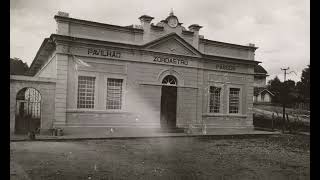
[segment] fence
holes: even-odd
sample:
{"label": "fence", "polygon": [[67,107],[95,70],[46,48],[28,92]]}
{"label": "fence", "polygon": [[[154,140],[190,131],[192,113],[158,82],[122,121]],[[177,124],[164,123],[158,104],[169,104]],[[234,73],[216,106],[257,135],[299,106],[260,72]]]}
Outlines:
{"label": "fence", "polygon": [[294,109],[309,110],[310,110],[310,103],[295,103],[293,106]]}
{"label": "fence", "polygon": [[310,123],[300,120],[298,116],[295,117],[290,119],[288,114],[286,114],[286,117],[284,122],[282,115],[281,117],[278,113],[274,113],[273,112],[272,117],[264,115],[265,114],[253,114],[253,124],[255,128],[261,128],[271,130],[271,131],[276,130],[282,130],[283,127],[285,131],[293,132],[310,132]]}

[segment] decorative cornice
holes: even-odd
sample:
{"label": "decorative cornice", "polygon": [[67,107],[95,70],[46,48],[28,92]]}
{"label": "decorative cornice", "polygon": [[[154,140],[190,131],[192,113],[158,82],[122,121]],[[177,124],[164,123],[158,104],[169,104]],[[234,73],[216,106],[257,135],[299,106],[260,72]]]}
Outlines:
{"label": "decorative cornice", "polygon": [[[91,44],[103,46],[107,44],[116,48],[128,49],[132,50],[141,51],[156,52],[154,51],[146,50],[142,49],[144,48],[150,44],[164,39],[174,34],[178,37],[182,39],[182,38],[174,33],[172,33],[167,35],[148,43],[143,45],[130,44],[117,42],[105,41],[101,40],[97,40],[82,38],[67,36],[63,35],[53,34],[49,37],[55,41],[60,41],[58,40],[69,42],[83,41],[80,43],[85,43],[89,45]],[[245,64],[257,65],[258,64],[262,62],[258,61],[244,59],[232,57],[221,56],[204,54],[200,52],[198,52],[202,55],[202,59],[208,60],[217,59],[223,59],[230,62],[237,62]],[[194,58],[198,58],[200,57],[191,56]],[[167,54],[167,53],[162,52],[162,53]],[[180,56],[184,56],[182,55],[177,55]]]}
{"label": "decorative cornice", "polygon": [[197,52],[199,56],[193,56],[173,54],[169,54],[164,52],[160,52],[144,49],[149,45],[165,40],[171,36],[178,39],[180,41],[184,42],[188,44],[183,38],[174,33],[169,34],[148,43],[143,45],[131,44],[116,42],[107,41],[91,39],[75,37],[63,35],[53,34],[48,38],[45,39],[32,63],[28,72],[30,76],[31,75],[35,74],[36,69],[34,69],[34,64],[38,63],[43,63],[38,61],[40,52],[45,48],[45,46],[48,42],[58,44],[67,44],[78,43],[87,45],[104,46],[108,46],[113,48],[117,48],[125,50],[135,51],[149,53],[158,53],[172,55],[180,57],[184,57],[193,58],[200,60],[215,61],[219,61],[244,64],[252,65],[256,65],[262,62],[257,61],[249,60],[238,58],[204,54],[200,52],[191,46],[191,44],[189,48],[193,49]]}

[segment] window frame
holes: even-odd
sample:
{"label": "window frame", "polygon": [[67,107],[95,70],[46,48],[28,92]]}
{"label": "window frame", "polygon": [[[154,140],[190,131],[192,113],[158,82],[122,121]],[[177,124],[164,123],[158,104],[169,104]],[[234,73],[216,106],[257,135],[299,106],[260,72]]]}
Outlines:
{"label": "window frame", "polygon": [[[76,109],[83,110],[93,110],[97,109],[97,105],[98,89],[98,76],[95,74],[87,73],[81,72],[83,73],[78,73],[77,78],[76,76],[77,80],[75,84],[76,84],[76,97],[75,102],[76,100],[75,106],[76,104]],[[93,106],[95,107],[91,108],[78,108],[78,96],[79,78],[80,76],[93,77],[95,78],[94,89],[94,101]]]}
{"label": "window frame", "polygon": [[[207,94],[208,94],[207,100],[208,104],[207,102],[207,109],[208,107],[207,112],[209,114],[223,114],[223,95],[224,89],[223,85],[213,84],[212,84],[208,86]],[[216,87],[221,89],[220,92],[220,99],[219,112],[210,112],[210,87]]]}
{"label": "window frame", "polygon": [[[242,88],[241,86],[233,85],[229,85],[227,88],[227,114],[230,115],[241,115],[242,113]],[[239,104],[238,113],[230,113],[230,89],[233,88],[238,88],[239,90]]]}
{"label": "window frame", "polygon": [[[127,92],[126,85],[126,76],[120,75],[104,75],[103,94],[103,104],[104,111],[111,112],[120,112],[125,111],[126,107],[125,101],[126,97],[126,90]],[[121,92],[122,97],[121,102],[121,109],[107,109],[107,98],[106,100],[107,94],[107,85],[108,79],[122,79],[122,94]]]}

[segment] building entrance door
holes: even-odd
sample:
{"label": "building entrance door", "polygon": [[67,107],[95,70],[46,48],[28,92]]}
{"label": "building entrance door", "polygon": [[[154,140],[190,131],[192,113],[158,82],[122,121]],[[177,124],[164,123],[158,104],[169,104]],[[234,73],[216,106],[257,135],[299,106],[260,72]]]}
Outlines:
{"label": "building entrance door", "polygon": [[[172,129],[176,128],[176,118],[177,98],[177,87],[172,85],[176,85],[175,84],[171,84],[171,86],[166,86],[162,86],[161,103],[161,116],[160,120],[161,128],[168,129]],[[168,85],[168,83],[165,83],[166,78],[165,77],[163,84],[167,84]],[[171,79],[172,77],[175,79],[172,75]],[[175,82],[173,83],[176,83],[176,79]],[[171,83],[173,82],[172,80]]]}

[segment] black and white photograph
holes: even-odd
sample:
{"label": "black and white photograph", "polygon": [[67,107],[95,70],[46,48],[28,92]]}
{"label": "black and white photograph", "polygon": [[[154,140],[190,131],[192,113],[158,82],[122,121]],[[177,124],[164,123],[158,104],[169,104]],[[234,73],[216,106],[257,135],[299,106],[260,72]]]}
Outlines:
{"label": "black and white photograph", "polygon": [[10,0],[10,179],[17,180],[121,180],[167,180],[171,179],[256,180],[310,180],[310,0],[200,0],[196,1],[172,0]]}

